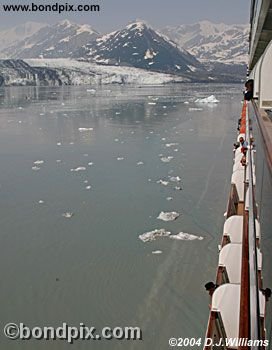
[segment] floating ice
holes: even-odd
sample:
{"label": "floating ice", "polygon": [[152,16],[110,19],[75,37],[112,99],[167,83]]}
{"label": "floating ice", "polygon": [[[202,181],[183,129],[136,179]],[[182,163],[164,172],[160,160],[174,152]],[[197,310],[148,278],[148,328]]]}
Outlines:
{"label": "floating ice", "polygon": [[85,190],[90,190],[91,188],[91,186],[89,185],[85,187],[87,189]]}
{"label": "floating ice", "polygon": [[41,170],[40,169],[40,167],[34,166],[33,165],[32,170],[37,171]]}
{"label": "floating ice", "polygon": [[157,255],[162,254],[162,251],[160,250],[155,250],[157,251],[152,251],[152,254]]}
{"label": "floating ice", "polygon": [[197,240],[201,240],[205,239],[201,236],[198,236],[191,234],[181,232],[175,235],[172,235],[168,238],[179,240],[184,240],[188,241]]}
{"label": "floating ice", "polygon": [[90,131],[92,131],[94,129],[90,127],[91,128],[86,128],[80,127],[82,128],[78,128],[79,132]]}
{"label": "floating ice", "polygon": [[84,171],[86,170],[86,167],[84,167],[80,166],[80,167],[70,169],[71,172],[75,172]]}
{"label": "floating ice", "polygon": [[176,146],[179,144],[177,143],[169,143],[165,145],[167,148],[174,147],[172,146]]}
{"label": "floating ice", "polygon": [[214,95],[210,95],[210,96],[206,98],[200,99],[195,100],[196,103],[217,103],[219,102]]}
{"label": "floating ice", "polygon": [[119,139],[117,138],[113,140],[116,142],[119,142]]}
{"label": "floating ice", "polygon": [[148,102],[148,105],[156,105],[156,102]]}
{"label": "floating ice", "polygon": [[168,181],[160,180],[156,182],[159,184],[163,184],[162,185],[166,186],[170,183]]}
{"label": "floating ice", "polygon": [[40,204],[44,204],[44,201],[43,200],[39,200],[38,204],[39,203]]}
{"label": "floating ice", "polygon": [[75,214],[71,212],[66,212],[61,215],[66,218],[70,218]]}
{"label": "floating ice", "polygon": [[189,108],[189,111],[201,111],[204,109],[202,108]]}
{"label": "floating ice", "polygon": [[58,159],[57,161],[56,159],[56,163],[61,163],[61,160]]}
{"label": "floating ice", "polygon": [[165,221],[173,221],[177,219],[180,215],[179,213],[175,212],[164,212],[162,211],[157,218],[158,219]]}
{"label": "floating ice", "polygon": [[35,163],[33,164],[38,165],[42,164],[45,162],[42,160],[37,160],[33,162]]}
{"label": "floating ice", "polygon": [[139,235],[139,239],[143,241],[143,242],[147,242],[155,240],[158,237],[166,237],[171,235],[171,232],[167,231],[164,229],[155,229],[155,230]]}
{"label": "floating ice", "polygon": [[180,191],[182,190],[182,188],[178,186],[177,186],[173,189]]}
{"label": "floating ice", "polygon": [[181,180],[182,179],[178,176],[174,177],[170,177],[170,181],[173,182],[180,182]]}
{"label": "floating ice", "polygon": [[59,143],[58,141],[57,146],[61,146],[62,145],[60,141]]}
{"label": "floating ice", "polygon": [[91,93],[94,94],[96,93],[96,90],[94,89],[87,89],[86,91]]}
{"label": "floating ice", "polygon": [[162,162],[167,163],[171,161],[174,157],[173,156],[170,156],[166,157],[162,157],[161,160]]}
{"label": "floating ice", "polygon": [[119,161],[124,160],[124,157],[117,157],[118,162]]}
{"label": "floating ice", "polygon": [[145,164],[141,161],[140,161],[136,164],[139,165],[143,165]]}
{"label": "floating ice", "polygon": [[90,156],[86,153],[82,155],[85,157],[87,157]]}
{"label": "floating ice", "polygon": [[184,104],[189,104],[189,101],[185,101]]}
{"label": "floating ice", "polygon": [[93,165],[93,162],[89,162],[88,165],[91,166]]}
{"label": "floating ice", "polygon": [[173,197],[167,197],[166,200],[169,201],[173,200]]}

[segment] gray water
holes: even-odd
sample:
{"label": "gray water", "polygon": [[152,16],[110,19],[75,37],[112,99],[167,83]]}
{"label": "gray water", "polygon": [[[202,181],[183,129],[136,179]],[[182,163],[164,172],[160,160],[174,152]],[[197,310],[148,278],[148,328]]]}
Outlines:
{"label": "gray water", "polygon": [[[0,250],[1,310],[0,315],[1,349],[103,349],[167,349],[169,337],[204,337],[209,309],[204,284],[215,277],[217,261],[217,246],[220,242],[232,167],[232,144],[235,138],[236,122],[241,110],[241,86],[199,85],[188,84],[154,88],[120,87],[99,88],[95,93],[84,87],[46,88],[9,88],[0,90],[0,205],[1,239]],[[64,322],[77,327],[82,322],[99,330],[105,326],[140,326],[143,333],[143,341],[103,341],[99,342],[77,341],[71,346],[64,341],[12,341],[4,338],[2,330],[7,322],[22,322],[30,327],[39,326],[59,326]],[[157,228],[166,228],[174,233],[183,232],[205,237],[202,241],[179,241],[163,238],[147,243],[140,242],[138,235]],[[169,175],[181,177],[183,191],[174,191],[175,183],[165,187],[156,182],[161,179],[167,179]],[[213,106],[198,106],[191,101],[214,94],[221,102]],[[176,211],[182,214],[175,222],[164,222],[156,219],[161,211]],[[43,160],[39,172],[32,169],[35,160]],[[163,163],[159,155],[175,157],[168,163]],[[73,172],[69,169],[86,166],[86,171]],[[71,219],[61,216],[66,212],[74,213]],[[80,133],[78,128],[94,128]],[[179,143],[167,149],[166,143]],[[154,250],[161,250],[163,254],[153,255]],[[188,109],[197,107],[203,110],[193,111]],[[172,201],[165,200],[170,196]]]}

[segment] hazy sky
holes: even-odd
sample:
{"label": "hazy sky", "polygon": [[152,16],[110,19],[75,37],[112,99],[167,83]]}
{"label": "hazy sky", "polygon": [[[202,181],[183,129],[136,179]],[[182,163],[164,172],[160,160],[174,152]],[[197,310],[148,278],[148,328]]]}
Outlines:
{"label": "hazy sky", "polygon": [[[121,28],[130,21],[140,18],[145,20],[157,28],[170,24],[174,24],[193,23],[202,20],[209,20],[217,23],[222,22],[230,24],[235,23],[248,23],[249,19],[250,4],[250,0],[84,0],[80,1],[76,0],[14,0],[0,0],[0,29],[4,29],[28,21],[33,21],[53,23],[67,18],[75,22],[89,24],[102,33]],[[53,4],[58,1],[61,4],[69,3],[72,4],[100,4],[101,8],[100,13],[68,13],[68,12],[60,14],[54,13],[21,13],[11,13],[3,12],[2,4],[28,4],[32,2],[44,4]]]}

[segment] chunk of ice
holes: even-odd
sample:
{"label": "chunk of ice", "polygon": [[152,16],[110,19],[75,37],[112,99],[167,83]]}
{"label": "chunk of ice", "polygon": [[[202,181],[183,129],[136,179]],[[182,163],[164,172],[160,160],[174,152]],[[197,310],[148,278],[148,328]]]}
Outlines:
{"label": "chunk of ice", "polygon": [[91,128],[86,128],[80,127],[82,128],[78,128],[79,132],[90,131],[92,131],[94,129],[90,127]]}
{"label": "chunk of ice", "polygon": [[33,164],[38,165],[42,164],[45,162],[42,160],[37,160],[33,162],[35,163]]}
{"label": "chunk of ice", "polygon": [[181,180],[182,179],[178,176],[174,177],[170,177],[170,181],[173,182],[180,182]]}
{"label": "chunk of ice", "polygon": [[86,167],[84,167],[80,166],[80,167],[70,169],[71,172],[75,172],[84,171],[86,170]]}
{"label": "chunk of ice", "polygon": [[75,213],[70,212],[66,212],[61,215],[66,218],[70,218],[75,215],[73,214]]}
{"label": "chunk of ice", "polygon": [[160,179],[160,180],[157,181],[158,184],[163,184],[161,185],[166,186],[170,183],[167,181],[165,181]]}
{"label": "chunk of ice", "polygon": [[171,232],[167,231],[164,229],[155,229],[155,230],[141,234],[140,236],[139,234],[139,239],[143,241],[143,242],[147,242],[155,240],[158,237],[166,237],[171,235]]}
{"label": "chunk of ice", "polygon": [[191,234],[181,232],[175,235],[172,235],[168,238],[179,240],[184,240],[188,241],[197,240],[201,240],[205,239],[201,236],[198,236]]}
{"label": "chunk of ice", "polygon": [[166,157],[162,157],[161,160],[162,162],[167,163],[171,161],[174,157],[172,156],[168,156]]}
{"label": "chunk of ice", "polygon": [[179,213],[175,212],[164,212],[162,211],[157,218],[158,219],[165,221],[173,221],[177,219],[180,215]]}
{"label": "chunk of ice", "polygon": [[206,98],[198,99],[194,101],[197,103],[217,103],[219,102],[214,95],[211,95]]}

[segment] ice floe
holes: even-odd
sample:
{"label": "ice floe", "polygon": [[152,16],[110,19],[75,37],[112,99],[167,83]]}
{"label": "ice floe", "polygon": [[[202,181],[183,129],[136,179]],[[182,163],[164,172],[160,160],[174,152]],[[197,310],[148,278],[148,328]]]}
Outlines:
{"label": "ice floe", "polygon": [[191,234],[181,232],[175,235],[172,235],[168,238],[179,240],[184,240],[188,241],[197,240],[201,240],[205,239],[201,236],[198,236]]}
{"label": "ice floe", "polygon": [[166,181],[160,179],[160,180],[157,181],[157,183],[163,185],[163,186],[167,186],[169,183],[170,182]]}
{"label": "ice floe", "polygon": [[190,109],[189,107],[189,111],[201,111],[204,109],[202,108],[195,108],[191,107]]}
{"label": "ice floe", "polygon": [[39,169],[41,168],[37,166],[33,166],[32,169],[32,170],[37,171],[41,170]]}
{"label": "ice floe", "polygon": [[86,128],[80,127],[82,128],[78,128],[79,132],[90,131],[94,130],[92,129],[94,128]]}
{"label": "ice floe", "polygon": [[45,162],[42,160],[37,160],[33,162],[35,163],[33,164],[38,165],[42,164]]}
{"label": "ice floe", "polygon": [[143,242],[147,242],[155,240],[158,237],[166,237],[172,234],[170,233],[172,232],[167,231],[164,229],[155,229],[155,230],[141,234],[140,236],[139,234],[139,239],[143,241]]}
{"label": "ice floe", "polygon": [[173,200],[173,197],[167,197],[166,200],[169,201]]}
{"label": "ice floe", "polygon": [[172,156],[168,156],[166,157],[162,157],[161,160],[162,162],[167,163],[171,161],[174,157]]}
{"label": "ice floe", "polygon": [[138,164],[136,165],[143,165],[145,164],[141,161],[140,161],[136,163]]}
{"label": "ice floe", "polygon": [[117,160],[120,161],[124,160],[124,157],[117,157]]}
{"label": "ice floe", "polygon": [[155,250],[157,251],[152,251],[152,254],[157,255],[162,254],[162,251],[160,250]]}
{"label": "ice floe", "polygon": [[39,200],[38,204],[39,203],[40,204],[44,204],[44,201],[43,200]]}
{"label": "ice floe", "polygon": [[173,221],[177,219],[180,215],[179,213],[175,212],[164,212],[162,211],[157,218],[158,219],[165,221]]}
{"label": "ice floe", "polygon": [[85,190],[90,190],[92,187],[89,185],[85,187],[87,189]]}
{"label": "ice floe", "polygon": [[176,146],[179,144],[177,143],[169,143],[165,145],[167,148],[174,147],[172,146]]}
{"label": "ice floe", "polygon": [[171,177],[170,176],[170,181],[173,182],[180,182],[181,180],[182,179],[178,176],[174,177],[175,176]]}
{"label": "ice floe", "polygon": [[177,186],[173,189],[180,191],[182,190],[182,188],[178,186]]}
{"label": "ice floe", "polygon": [[86,170],[86,167],[81,166],[79,167],[70,169],[71,172],[75,172],[84,171]]}
{"label": "ice floe", "polygon": [[61,215],[66,218],[70,218],[75,215],[73,214],[75,213],[70,212],[66,212]]}
{"label": "ice floe", "polygon": [[217,103],[219,102],[214,95],[211,95],[206,98],[198,99],[194,101],[197,103]]}

